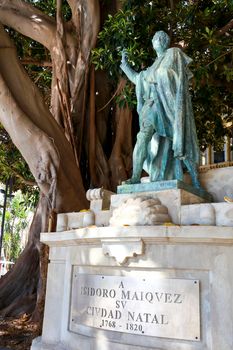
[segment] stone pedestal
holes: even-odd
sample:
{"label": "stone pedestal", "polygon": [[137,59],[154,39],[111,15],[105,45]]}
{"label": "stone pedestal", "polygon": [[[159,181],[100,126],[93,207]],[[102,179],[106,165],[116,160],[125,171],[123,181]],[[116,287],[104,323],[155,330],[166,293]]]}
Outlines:
{"label": "stone pedestal", "polygon": [[[93,227],[54,233],[41,233],[41,241],[50,246],[50,256],[45,311],[42,337],[33,341],[32,350],[154,350],[232,350],[233,346],[232,330],[233,326],[233,277],[232,273],[233,241],[233,228],[227,227],[201,226],[133,226],[129,227]],[[125,314],[132,305],[134,312],[148,313],[148,303],[150,313],[157,316],[156,323],[148,316],[131,315],[127,327],[133,327],[123,332],[111,328],[114,324],[108,321],[116,321],[118,327],[126,327]],[[124,298],[120,300],[118,294],[114,296],[114,289],[118,293],[123,287],[125,291]],[[187,317],[186,327],[180,330],[182,324],[181,315]],[[108,317],[104,314],[98,314],[98,306],[108,311]],[[172,307],[176,307],[177,322],[171,315]],[[102,293],[102,296],[91,296],[91,290],[86,287],[94,288],[96,294]],[[109,315],[111,311],[121,310],[121,314]],[[193,302],[193,306],[188,303],[189,297]],[[197,287],[189,289],[190,283]],[[129,285],[130,281],[138,282]],[[128,302],[124,310],[124,302]],[[139,294],[133,295],[133,290]],[[98,288],[103,290],[97,292]]]}
{"label": "stone pedestal", "polygon": [[189,184],[179,180],[158,181],[154,182],[148,182],[144,180],[144,182],[135,184],[124,184],[117,187],[117,193],[120,194],[132,194],[144,192],[159,192],[169,190],[184,190],[189,193],[197,196],[201,198],[206,201],[212,201],[212,196],[207,192],[203,189],[200,189],[196,188]]}
{"label": "stone pedestal", "polygon": [[[136,193],[130,193],[132,188],[120,187],[118,194],[112,194],[101,189],[88,191],[88,197],[91,202],[90,211],[58,215],[57,232],[41,234],[41,241],[50,247],[46,300],[42,336],[34,340],[30,350],[202,350],[233,350],[232,330],[233,326],[233,276],[232,272],[233,252],[233,203],[210,203],[208,194],[204,191],[193,190],[191,186],[172,180],[167,189],[155,188],[159,184],[146,184],[137,185]],[[124,218],[118,223],[119,214]],[[131,219],[135,214],[135,222]]]}
{"label": "stone pedestal", "polygon": [[[171,180],[169,181],[151,182],[139,183],[141,184],[124,185],[118,186],[117,190],[118,194],[111,196],[111,209],[113,210],[119,207],[125,201],[130,198],[146,197],[151,198],[155,198],[159,200],[163,206],[167,207],[172,223],[179,225],[181,224],[184,218],[185,214],[182,215],[182,206],[186,205],[190,205],[211,202],[212,196],[208,194],[205,190],[201,190],[197,189],[192,186],[181,181],[175,180]],[[188,217],[192,216],[190,213]]]}

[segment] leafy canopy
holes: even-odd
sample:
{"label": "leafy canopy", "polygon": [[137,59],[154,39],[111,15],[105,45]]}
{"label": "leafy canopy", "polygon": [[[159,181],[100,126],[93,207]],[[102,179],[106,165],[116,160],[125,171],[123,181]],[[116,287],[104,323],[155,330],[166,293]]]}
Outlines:
{"label": "leafy canopy", "polygon": [[[33,210],[35,209],[35,200],[34,196],[27,194],[23,195],[21,191],[17,191],[14,196],[11,202],[7,201],[7,209],[5,215],[5,221],[3,241],[3,248],[6,259],[15,262],[25,246],[27,242],[26,232],[25,230],[28,226],[31,220]],[[3,204],[3,197],[1,197],[1,204]],[[0,214],[2,217],[2,211]]]}

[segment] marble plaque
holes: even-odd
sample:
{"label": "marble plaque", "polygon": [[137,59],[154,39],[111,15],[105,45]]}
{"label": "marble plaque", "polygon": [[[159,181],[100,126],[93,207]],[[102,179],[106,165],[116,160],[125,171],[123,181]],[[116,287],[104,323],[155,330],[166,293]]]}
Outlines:
{"label": "marble plaque", "polygon": [[145,273],[145,278],[141,278],[136,276],[117,276],[95,275],[78,273],[78,267],[74,267],[72,289],[70,316],[70,330],[80,334],[82,326],[86,326],[106,330],[157,337],[163,337],[173,339],[180,339],[194,341],[200,341],[200,319],[199,280],[154,278],[153,273]]}

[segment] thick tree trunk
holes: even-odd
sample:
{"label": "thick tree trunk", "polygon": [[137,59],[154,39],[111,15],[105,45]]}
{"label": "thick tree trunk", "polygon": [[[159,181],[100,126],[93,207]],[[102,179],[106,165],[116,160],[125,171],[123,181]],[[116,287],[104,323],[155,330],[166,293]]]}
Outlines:
{"label": "thick tree trunk", "polygon": [[[76,211],[87,207],[83,179],[87,182],[89,176],[91,186],[113,188],[123,179],[129,176],[131,165],[130,155],[132,151],[131,140],[131,111],[116,109],[116,133],[111,131],[109,119],[114,116],[109,104],[104,110],[98,111],[110,98],[109,93],[101,85],[107,79],[96,80],[94,69],[90,69],[90,58],[91,50],[95,45],[99,29],[100,17],[99,0],[66,0],[72,9],[72,20],[68,23],[63,23],[62,8],[62,0],[57,0],[57,12],[56,21],[45,15],[28,3],[16,0],[0,0],[0,20],[2,24],[10,26],[46,46],[51,54],[53,70],[51,114],[44,102],[38,90],[29,78],[18,60],[15,49],[3,27],[0,24],[0,121],[27,162],[41,191],[41,198],[30,231],[30,238],[25,250],[12,271],[0,280],[0,314],[5,315],[31,313],[37,305],[34,317],[40,318],[43,308],[43,297],[45,289],[45,271],[47,251],[43,249],[39,241],[39,233],[48,229],[47,216],[52,209],[58,212]],[[96,101],[96,90],[105,94],[104,99]],[[109,6],[115,10],[117,2],[113,1]],[[115,137],[115,145],[111,140],[113,133]],[[90,175],[86,175],[88,166]]]}
{"label": "thick tree trunk", "polygon": [[40,199],[30,230],[29,239],[26,247],[17,262],[16,266],[4,276],[0,279],[0,306],[1,316],[18,316],[25,313],[30,314],[34,311],[38,295],[38,287],[40,279],[40,251],[41,245],[39,241],[40,234],[46,227],[45,216],[47,208],[47,203],[46,199],[43,195]]}
{"label": "thick tree trunk", "polygon": [[109,161],[111,172],[111,187],[115,189],[120,184],[122,180],[126,180],[131,176],[132,164],[132,132],[131,128],[132,122],[132,112],[127,108],[121,108],[117,107],[116,112],[116,137],[114,145],[111,156]]}
{"label": "thick tree trunk", "polygon": [[101,186],[107,189],[111,189],[109,180],[110,176],[108,161],[103,149],[103,143],[101,143],[96,123],[96,95],[95,72],[93,66],[91,70],[90,81],[90,87],[89,120],[89,155],[90,181],[92,187],[99,187]]}
{"label": "thick tree trunk", "polygon": [[86,126],[85,119],[87,113],[88,97],[90,56],[92,48],[94,48],[99,30],[100,15],[99,10],[99,4],[97,0],[72,0],[68,1],[71,7],[73,15],[72,20],[72,33],[66,31],[67,26],[63,23],[62,18],[61,10],[57,10],[57,32],[55,44],[51,52],[53,63],[53,78],[52,103],[52,111],[56,118],[65,127],[65,132],[75,151],[77,161],[80,161],[83,150],[83,146]]}
{"label": "thick tree trunk", "polygon": [[[44,280],[41,276],[41,269],[39,264],[41,253],[41,246],[39,240],[40,231],[47,231],[47,221],[48,213],[54,209],[58,212],[76,211],[87,207],[84,189],[78,161],[74,153],[74,144],[52,116],[44,103],[40,94],[28,77],[17,58],[15,49],[4,29],[1,25],[0,30],[1,47],[0,64],[0,121],[7,131],[27,162],[40,188],[42,195],[30,232],[30,239],[24,251],[13,270],[0,280],[0,311],[2,315],[18,315],[22,313],[31,313],[34,309],[37,301],[36,315],[40,317],[41,309],[41,303],[45,286]],[[61,70],[57,84],[60,89],[61,96],[60,103],[63,120],[67,119],[71,106],[67,102],[70,97],[65,90],[63,78],[70,81],[72,77],[61,75],[67,72]],[[57,56],[52,55],[54,66],[63,61],[66,66],[66,58],[62,54]],[[5,4],[9,13],[8,4],[0,2],[0,17],[6,24],[8,17],[3,15],[1,8]],[[72,52],[72,42],[70,34],[65,36],[68,40],[68,52]],[[60,38],[55,42],[58,46],[58,51],[62,51]],[[48,41],[46,46],[51,47]]]}
{"label": "thick tree trunk", "polygon": [[[66,210],[81,209],[85,203],[85,195],[80,171],[75,161],[72,149],[62,130],[51,115],[38,90],[31,81],[18,61],[14,47],[2,26],[0,28],[1,51],[0,60],[0,121],[11,137],[13,142],[20,151],[27,162],[42,192],[47,198],[50,203],[51,207],[61,207],[61,210]],[[61,202],[66,203],[63,209]]]}

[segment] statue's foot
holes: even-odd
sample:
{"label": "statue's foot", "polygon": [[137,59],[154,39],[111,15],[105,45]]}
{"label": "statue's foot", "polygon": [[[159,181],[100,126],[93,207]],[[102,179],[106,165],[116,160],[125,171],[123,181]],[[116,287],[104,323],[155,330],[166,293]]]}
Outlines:
{"label": "statue's foot", "polygon": [[140,183],[140,178],[134,177],[133,177],[121,183],[124,184],[135,184]]}

